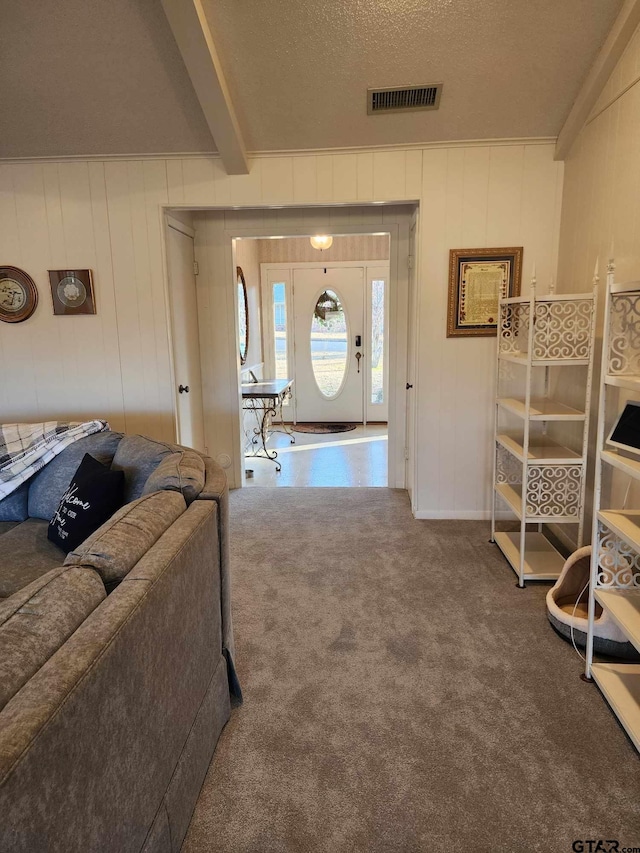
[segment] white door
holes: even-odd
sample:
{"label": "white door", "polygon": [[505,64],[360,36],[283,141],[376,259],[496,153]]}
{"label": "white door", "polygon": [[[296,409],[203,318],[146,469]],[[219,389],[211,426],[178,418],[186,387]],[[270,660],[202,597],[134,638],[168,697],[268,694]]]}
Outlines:
{"label": "white door", "polygon": [[294,389],[296,401],[296,419],[301,422],[363,422],[365,378],[367,367],[364,315],[364,270],[361,266],[352,268],[298,269],[293,270],[294,345]]}
{"label": "white door", "polygon": [[176,385],[178,432],[178,443],[205,452],[204,425],[201,379],[198,315],[194,266],[194,240],[186,227],[176,222],[177,228],[168,221],[167,240],[170,304],[172,321],[173,351]]}

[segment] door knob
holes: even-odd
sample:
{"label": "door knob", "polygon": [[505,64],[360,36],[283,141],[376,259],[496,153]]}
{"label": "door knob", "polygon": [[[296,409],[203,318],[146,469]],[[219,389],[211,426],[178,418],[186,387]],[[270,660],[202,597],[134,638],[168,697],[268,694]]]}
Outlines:
{"label": "door knob", "polygon": [[360,361],[362,357],[362,353],[358,352],[355,353],[355,357],[357,360],[357,368],[358,366],[357,372],[360,373]]}
{"label": "door knob", "polygon": [[180,383],[178,390],[180,394],[185,393],[189,393],[189,386],[184,386]]}
{"label": "door knob", "polygon": [[413,388],[413,384],[407,383],[406,384],[406,390],[412,389]]}

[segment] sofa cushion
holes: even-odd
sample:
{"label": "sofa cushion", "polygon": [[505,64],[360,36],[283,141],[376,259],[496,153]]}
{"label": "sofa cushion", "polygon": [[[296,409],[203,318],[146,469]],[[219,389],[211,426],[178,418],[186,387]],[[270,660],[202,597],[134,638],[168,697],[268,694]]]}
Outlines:
{"label": "sofa cushion", "polygon": [[0,710],[67,639],[106,596],[105,588],[98,574],[88,567],[56,567],[0,603],[0,691]]}
{"label": "sofa cushion", "polygon": [[165,456],[148,478],[144,486],[142,495],[161,490],[167,490],[178,491],[182,493],[188,505],[198,497],[204,486],[205,480],[205,466],[203,457],[194,450],[185,449]]}
{"label": "sofa cushion", "polygon": [[120,471],[114,471],[95,459],[90,454],[86,454],[74,475],[48,527],[48,538],[67,553],[75,548],[113,515],[123,502],[124,474]]}
{"label": "sofa cushion", "polygon": [[112,465],[113,470],[123,470],[125,477],[125,485],[124,500],[128,503],[142,496],[145,484],[151,474],[165,457],[174,452],[172,448],[168,445],[140,435],[125,435],[118,446]]}
{"label": "sofa cushion", "polygon": [[0,522],[9,521],[16,521],[20,522],[28,519],[28,504],[29,482],[25,481],[15,491],[0,501]]}
{"label": "sofa cushion", "polygon": [[107,431],[94,434],[78,440],[64,450],[31,479],[29,489],[28,512],[31,518],[45,519],[50,521],[57,509],[61,499],[85,454],[88,453],[103,464],[110,465],[116,453],[116,449],[122,438],[122,433]]}
{"label": "sofa cushion", "polygon": [[187,509],[183,495],[172,490],[148,494],[125,506],[66,557],[65,565],[87,565],[98,571],[104,583],[110,586],[121,581],[141,558],[170,526]]}
{"label": "sofa cushion", "polygon": [[59,549],[47,539],[47,521],[36,519],[28,519],[2,535],[0,565],[0,597],[6,598],[41,576],[51,569],[62,564],[64,558]]}

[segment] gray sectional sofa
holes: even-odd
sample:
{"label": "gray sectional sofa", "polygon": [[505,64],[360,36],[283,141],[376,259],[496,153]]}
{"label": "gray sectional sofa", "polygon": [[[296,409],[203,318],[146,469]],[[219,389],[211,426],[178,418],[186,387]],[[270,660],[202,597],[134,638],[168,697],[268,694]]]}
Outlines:
{"label": "gray sectional sofa", "polygon": [[[185,448],[112,432],[103,432],[78,440],[0,504],[0,851],[63,853],[174,853],[179,850],[220,732],[229,717],[231,703],[242,699],[234,668],[228,568],[227,486],[224,473],[214,461]],[[125,474],[125,506],[67,556],[47,539],[47,525],[85,452]]]}

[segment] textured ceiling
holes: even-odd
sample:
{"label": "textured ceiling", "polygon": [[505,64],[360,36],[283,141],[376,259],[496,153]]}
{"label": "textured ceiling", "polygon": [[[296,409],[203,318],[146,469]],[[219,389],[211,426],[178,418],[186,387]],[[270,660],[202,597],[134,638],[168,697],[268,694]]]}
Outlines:
{"label": "textured ceiling", "polygon": [[[203,0],[250,150],[266,150],[356,146],[450,140],[558,135],[578,90],[622,5],[622,0],[350,0],[258,0]],[[370,116],[366,115],[366,88],[441,82],[445,83],[439,111]]]}
{"label": "textured ceiling", "polygon": [[[320,0],[203,0],[248,150],[268,150],[361,146],[446,140],[557,135],[623,0]],[[211,151],[216,150],[159,0],[0,0],[0,41],[4,58],[0,71],[0,157]],[[367,117],[366,87],[444,82],[440,111]]]}
{"label": "textured ceiling", "polygon": [[216,149],[159,0],[0,0],[0,41],[3,59],[0,69],[0,157],[208,151]]}

